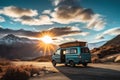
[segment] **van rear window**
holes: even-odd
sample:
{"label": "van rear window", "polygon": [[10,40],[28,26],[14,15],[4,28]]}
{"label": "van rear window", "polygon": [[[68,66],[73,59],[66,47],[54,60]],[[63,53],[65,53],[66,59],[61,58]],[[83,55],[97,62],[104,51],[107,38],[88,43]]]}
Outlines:
{"label": "van rear window", "polygon": [[87,48],[81,48],[81,53],[89,53],[89,49]]}

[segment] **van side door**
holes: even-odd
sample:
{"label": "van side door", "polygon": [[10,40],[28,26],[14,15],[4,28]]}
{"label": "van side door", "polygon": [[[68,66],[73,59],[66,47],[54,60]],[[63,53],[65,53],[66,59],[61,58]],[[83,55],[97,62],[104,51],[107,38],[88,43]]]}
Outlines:
{"label": "van side door", "polygon": [[61,61],[61,56],[60,52],[61,54],[61,49],[58,49],[55,53],[53,59],[54,57],[54,60],[58,63],[62,62]]}

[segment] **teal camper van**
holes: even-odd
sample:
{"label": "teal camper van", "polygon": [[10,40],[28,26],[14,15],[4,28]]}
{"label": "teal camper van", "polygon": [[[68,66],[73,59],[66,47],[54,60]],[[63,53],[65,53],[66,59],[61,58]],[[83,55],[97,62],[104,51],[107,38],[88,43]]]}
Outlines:
{"label": "teal camper van", "polygon": [[70,42],[59,45],[60,47],[60,48],[56,50],[56,51],[52,56],[52,62],[53,66],[56,66],[56,64],[64,63],[66,65],[64,66],[71,65],[69,66],[73,67],[77,64],[82,64],[83,66],[87,66],[87,64],[91,62],[91,55],[89,50],[87,46],[86,47],[86,42],[76,41],[74,42]]}

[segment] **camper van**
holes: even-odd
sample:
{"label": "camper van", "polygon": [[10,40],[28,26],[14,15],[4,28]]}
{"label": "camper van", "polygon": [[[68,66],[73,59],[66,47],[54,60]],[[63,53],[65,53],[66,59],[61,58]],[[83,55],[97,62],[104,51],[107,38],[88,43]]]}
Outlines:
{"label": "camper van", "polygon": [[53,66],[56,66],[56,64],[61,63],[65,64],[65,66],[70,65],[72,67],[73,67],[77,64],[81,64],[86,67],[89,62],[90,64],[91,60],[91,55],[89,50],[87,46],[86,48],[86,42],[74,41],[76,42],[70,42],[59,45],[60,47],[60,48],[56,50],[56,51],[52,56],[52,62]]}

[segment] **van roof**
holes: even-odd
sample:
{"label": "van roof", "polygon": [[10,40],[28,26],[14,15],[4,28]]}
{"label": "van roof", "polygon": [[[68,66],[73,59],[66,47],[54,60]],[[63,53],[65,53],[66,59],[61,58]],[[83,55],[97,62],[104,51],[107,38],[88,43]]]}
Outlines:
{"label": "van roof", "polygon": [[73,41],[75,42],[70,42],[64,43],[58,46],[60,46],[60,48],[61,48],[74,47],[78,46],[85,47],[87,42],[79,41]]}

